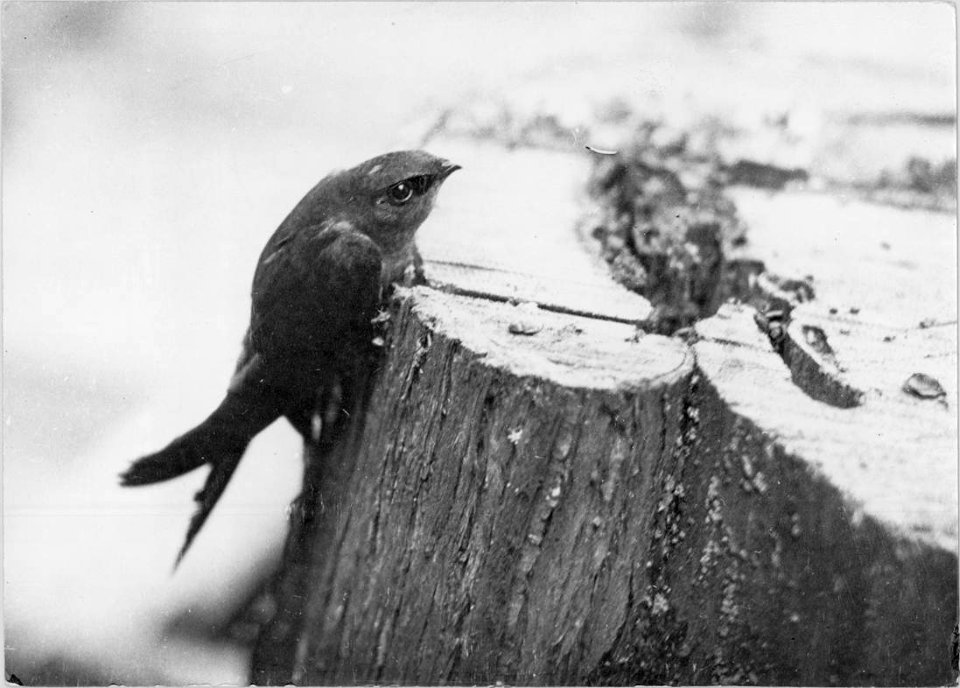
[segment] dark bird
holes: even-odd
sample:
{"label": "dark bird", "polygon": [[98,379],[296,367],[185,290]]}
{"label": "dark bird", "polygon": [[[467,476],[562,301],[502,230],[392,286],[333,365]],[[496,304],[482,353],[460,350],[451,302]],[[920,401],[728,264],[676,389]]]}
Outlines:
{"label": "dark bird", "polygon": [[203,423],[177,438],[159,452],[137,459],[121,477],[122,486],[141,486],[173,479],[208,463],[212,466],[202,490],[195,497],[198,505],[177,560],[178,565],[226,487],[251,439],[278,418],[284,416],[307,439],[322,447],[334,441],[339,423],[357,393],[357,366],[371,352],[376,317],[387,287],[419,270],[421,262],[414,243],[415,232],[429,214],[441,184],[459,166],[420,150],[388,153],[323,178],[295,207],[268,241],[259,258],[253,279],[251,318],[237,366],[223,401]]}

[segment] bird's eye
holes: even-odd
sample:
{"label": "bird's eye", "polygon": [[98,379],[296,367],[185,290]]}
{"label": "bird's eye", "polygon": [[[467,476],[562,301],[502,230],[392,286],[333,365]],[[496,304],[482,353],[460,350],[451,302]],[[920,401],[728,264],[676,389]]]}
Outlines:
{"label": "bird's eye", "polygon": [[387,195],[390,202],[395,205],[402,205],[409,201],[414,196],[414,190],[412,185],[405,181],[396,184],[388,189]]}

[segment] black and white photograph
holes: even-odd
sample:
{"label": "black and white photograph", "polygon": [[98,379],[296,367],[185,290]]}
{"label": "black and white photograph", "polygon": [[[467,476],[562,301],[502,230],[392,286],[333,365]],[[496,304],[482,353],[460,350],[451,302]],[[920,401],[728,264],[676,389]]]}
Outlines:
{"label": "black and white photograph", "polygon": [[958,330],[957,14],[952,2],[119,2],[6,0],[0,5],[2,117],[2,662],[6,686],[341,685],[631,686],[635,685],[950,686],[958,682]]}

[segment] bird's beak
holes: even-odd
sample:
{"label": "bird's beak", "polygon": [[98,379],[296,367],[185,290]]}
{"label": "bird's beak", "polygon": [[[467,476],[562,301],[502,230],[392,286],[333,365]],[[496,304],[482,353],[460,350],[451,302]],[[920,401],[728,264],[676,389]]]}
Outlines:
{"label": "bird's beak", "polygon": [[438,175],[438,181],[442,181],[446,179],[449,175],[458,170],[463,168],[459,165],[455,164],[448,161],[444,161],[441,166],[440,171]]}

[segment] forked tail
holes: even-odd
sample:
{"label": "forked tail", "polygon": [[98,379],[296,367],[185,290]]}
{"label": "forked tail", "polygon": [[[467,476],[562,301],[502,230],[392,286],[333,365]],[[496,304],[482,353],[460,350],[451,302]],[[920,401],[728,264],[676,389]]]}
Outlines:
{"label": "forked tail", "polygon": [[206,463],[212,464],[203,489],[194,497],[199,506],[190,522],[184,544],[177,558],[175,567],[180,562],[225,489],[251,439],[280,415],[273,405],[265,403],[263,399],[254,401],[239,394],[229,393],[214,412],[201,424],[174,440],[162,450],[135,461],[120,477],[122,486],[142,486],[173,479],[193,470]]}

